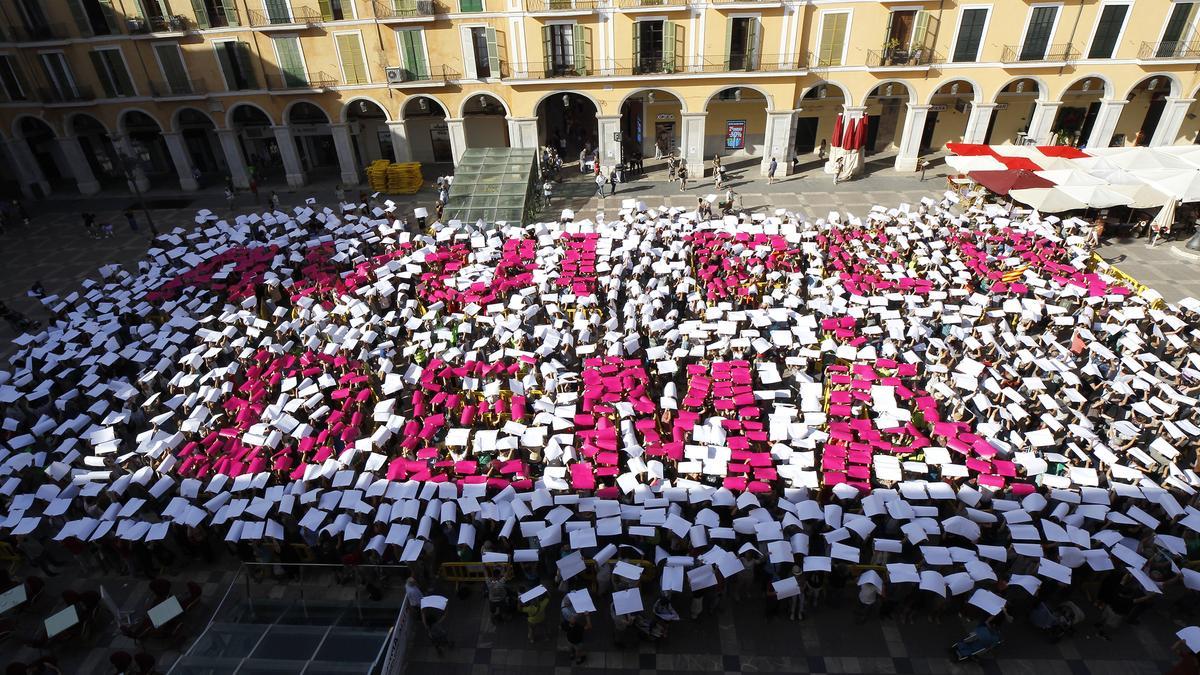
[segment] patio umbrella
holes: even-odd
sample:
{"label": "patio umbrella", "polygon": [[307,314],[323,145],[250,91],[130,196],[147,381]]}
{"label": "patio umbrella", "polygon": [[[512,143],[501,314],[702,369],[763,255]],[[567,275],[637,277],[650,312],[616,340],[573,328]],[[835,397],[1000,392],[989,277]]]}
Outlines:
{"label": "patio umbrella", "polygon": [[1130,172],[1136,177],[1162,192],[1184,202],[1191,202],[1200,201],[1200,171],[1193,169],[1136,169]]}
{"label": "patio umbrella", "polygon": [[1054,183],[1031,172],[1023,170],[1007,170],[1003,171],[972,171],[967,175],[977,183],[992,192],[1001,195],[1007,195],[1012,189],[1045,188],[1053,187]]}
{"label": "patio umbrella", "polygon": [[1084,151],[1072,146],[1037,146],[1037,148],[1044,155],[1050,157],[1058,157],[1070,159],[1080,158],[1089,156]]}
{"label": "patio umbrella", "polygon": [[1145,169],[1160,168],[1175,169],[1196,168],[1192,164],[1179,157],[1168,154],[1156,152],[1153,148],[1133,148],[1128,152],[1120,153],[1106,157],[1109,163],[1120,168],[1133,169]]}
{"label": "patio umbrella", "polygon": [[1002,171],[1008,168],[995,157],[991,155],[978,155],[974,156],[947,156],[945,162],[958,173],[968,173],[974,171]]}
{"label": "patio umbrella", "polygon": [[868,129],[868,116],[865,112],[856,125],[855,149],[861,150],[864,147]]}
{"label": "patio umbrella", "polygon": [[843,116],[840,112],[837,116],[831,139],[831,146],[835,148],[841,147],[841,142],[843,122]]}
{"label": "patio umbrella", "polygon": [[973,144],[952,142],[946,144],[947,150],[954,155],[963,156],[983,156],[995,154],[990,146],[981,144]]}
{"label": "patio umbrella", "polygon": [[1025,204],[1040,212],[1047,213],[1055,213],[1086,208],[1087,204],[1065,193],[1060,188],[1033,188],[1010,191],[1009,196],[1015,200]]}
{"label": "patio umbrella", "polygon": [[1160,211],[1155,216],[1151,223],[1152,227],[1156,224],[1160,229],[1164,226],[1168,226],[1173,224],[1175,219],[1176,203],[1174,200],[1168,200]]}
{"label": "patio umbrella", "polygon": [[1130,206],[1135,202],[1131,197],[1116,191],[1105,185],[1075,185],[1071,186],[1060,186],[1054,189],[1060,190],[1066,194],[1085,203],[1089,208],[1107,208],[1117,206]]}
{"label": "patio umbrella", "polygon": [[1130,206],[1138,209],[1151,208],[1161,206],[1169,202],[1174,203],[1173,198],[1150,185],[1138,182],[1140,183],[1114,184],[1107,186],[1112,190],[1129,197],[1134,201]]}
{"label": "patio umbrella", "polygon": [[1043,168],[1037,164],[1031,159],[1027,157],[1009,156],[997,156],[998,160],[1009,169],[1022,169],[1030,171],[1038,171]]}
{"label": "patio umbrella", "polygon": [[1109,185],[1139,184],[1144,182],[1126,169],[1116,169],[1096,169],[1086,172],[1086,173],[1094,178],[1106,181]]}
{"label": "patio umbrella", "polygon": [[1076,169],[1069,169],[1063,170],[1049,170],[1037,171],[1036,175],[1051,182],[1055,185],[1063,186],[1068,185],[1106,185],[1108,181],[1093,176],[1086,172]]}

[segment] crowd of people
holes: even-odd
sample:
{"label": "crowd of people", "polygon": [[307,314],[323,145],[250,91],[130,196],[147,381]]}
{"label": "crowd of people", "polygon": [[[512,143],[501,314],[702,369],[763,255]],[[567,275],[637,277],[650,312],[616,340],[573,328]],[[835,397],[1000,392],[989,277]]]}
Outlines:
{"label": "crowd of people", "polygon": [[[135,271],[111,266],[79,290],[40,298],[49,317],[45,330],[16,338],[18,350],[0,377],[0,534],[20,543],[54,539],[103,565],[122,560],[149,567],[168,548],[203,558],[223,542],[245,559],[287,564],[300,543],[322,561],[356,560],[409,566],[417,596],[447,560],[483,564],[494,612],[524,612],[537,639],[554,590],[578,661],[593,613],[610,613],[622,638],[663,639],[671,622],[703,615],[732,600],[762,596],[765,614],[800,621],[827,602],[853,593],[859,619],[975,612],[986,636],[1011,616],[1064,631],[1084,614],[1106,636],[1156,602],[1194,613],[1200,555],[1197,464],[1200,300],[1168,305],[1153,293],[1136,294],[1094,264],[1082,248],[1084,224],[1012,213],[997,204],[963,207],[948,193],[944,199],[809,220],[785,211],[701,219],[699,211],[657,210],[627,199],[613,219],[497,224],[400,220],[392,207],[319,203],[222,219],[209,211],[159,238]],[[437,607],[421,620],[438,626]],[[1085,594],[1103,609],[1086,612]]]}

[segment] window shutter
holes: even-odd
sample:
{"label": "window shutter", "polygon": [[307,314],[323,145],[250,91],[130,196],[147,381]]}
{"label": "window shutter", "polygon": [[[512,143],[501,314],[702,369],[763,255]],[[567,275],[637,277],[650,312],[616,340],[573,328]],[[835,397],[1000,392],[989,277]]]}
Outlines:
{"label": "window shutter", "polygon": [[133,84],[120,51],[114,49],[101,52],[102,57],[108,62],[109,68],[115,81],[114,83],[119,96],[133,96],[135,92]]}
{"label": "window shutter", "polygon": [[173,94],[190,93],[190,86],[188,82],[187,72],[182,60],[179,48],[174,44],[161,44],[154,46],[169,88]]}
{"label": "window shutter", "polygon": [[677,34],[682,32],[677,24],[670,22],[664,22],[663,27],[663,59],[662,70],[665,72],[674,72],[676,68],[676,44]]}
{"label": "window shutter", "polygon": [[574,53],[574,64],[577,74],[584,75],[592,75],[591,43],[591,28],[586,26],[581,26],[577,24],[574,27],[573,43]]}
{"label": "window shutter", "polygon": [[953,61],[958,62],[972,62],[977,60],[988,9],[967,9],[962,16],[959,29],[958,41],[954,48]]}
{"label": "window shutter", "polygon": [[477,73],[474,50],[474,44],[472,32],[469,27],[460,27],[460,39],[463,57],[464,75],[467,79],[477,79]]}
{"label": "window shutter", "polygon": [[200,28],[205,29],[211,26],[206,8],[204,4],[203,0],[191,0],[191,2],[197,25]]}
{"label": "window shutter", "polygon": [[826,14],[823,18],[819,65],[824,66],[840,66],[845,43],[845,32],[848,14],[844,13]]}
{"label": "window shutter", "polygon": [[1019,56],[1020,60],[1040,60],[1045,57],[1058,7],[1036,7],[1033,11],[1022,48]]}
{"label": "window shutter", "polygon": [[26,98],[25,90],[27,87],[18,65],[11,56],[0,56],[0,77],[3,81],[5,92],[10,100],[14,101],[25,100]]}
{"label": "window shutter", "polygon": [[68,8],[80,32],[84,36],[92,36],[93,33],[90,22],[80,0],[67,0]]}
{"label": "window shutter", "polygon": [[1116,50],[1118,37],[1125,20],[1128,5],[1108,5],[1103,8],[1087,58],[1111,58]]}
{"label": "window shutter", "polygon": [[236,7],[232,0],[229,0],[229,4],[223,5],[222,9],[227,21],[228,26],[235,27],[240,25],[237,12]]}
{"label": "window shutter", "polygon": [[88,52],[88,54],[101,86],[107,98],[117,97],[117,93],[115,85],[106,68],[102,53],[95,51]]}
{"label": "window shutter", "polygon": [[342,65],[344,80],[346,84],[365,84],[368,80],[363,63],[363,53],[357,34],[337,35],[337,46]]}
{"label": "window shutter", "polygon": [[283,38],[276,38],[274,42],[279,59],[279,67],[282,73],[285,84],[291,87],[299,87],[308,85],[308,80],[300,54],[299,39],[294,37],[287,37]]}
{"label": "window shutter", "polygon": [[318,0],[319,9],[324,22],[333,21],[334,17],[332,7],[331,0]]}
{"label": "window shutter", "polygon": [[120,18],[113,6],[112,0],[97,0],[111,34],[121,34],[121,29]]}
{"label": "window shutter", "polygon": [[554,64],[553,41],[553,26],[542,26],[544,68],[547,77],[552,76]]}
{"label": "window shutter", "polygon": [[633,52],[635,64],[635,71],[640,70],[641,60],[641,23],[635,22],[634,26],[633,41]]}
{"label": "window shutter", "polygon": [[930,17],[930,13],[921,9],[917,14],[914,24],[914,28],[910,45],[901,45],[902,48],[907,47],[913,50],[918,49],[924,46],[926,38],[926,34],[929,29]]}
{"label": "window shutter", "polygon": [[218,60],[227,84],[228,90],[233,91],[239,89],[239,81],[238,68],[235,60],[234,51],[236,50],[235,43],[229,42],[218,43],[215,48]]}
{"label": "window shutter", "polygon": [[413,79],[423,80],[429,77],[428,67],[424,57],[421,30],[403,30],[401,34],[405,60],[405,66]]}
{"label": "window shutter", "polygon": [[752,18],[748,20],[747,32],[748,30],[745,60],[745,68],[748,70],[757,70],[758,65],[759,47],[759,41],[761,38],[761,24],[757,18]]}
{"label": "window shutter", "polygon": [[732,61],[732,36],[734,29],[734,18],[728,16],[726,23],[724,58],[724,65],[726,70],[730,69]]}
{"label": "window shutter", "polygon": [[497,31],[492,27],[487,27],[485,30],[488,54],[489,67],[492,78],[501,78],[501,73],[500,42],[498,38]]}
{"label": "window shutter", "polygon": [[249,44],[244,42],[236,42],[236,66],[248,88],[253,89],[257,88],[257,80],[252,65],[254,62],[251,56]]}
{"label": "window shutter", "polygon": [[484,0],[459,0],[460,12],[479,12],[483,11],[483,6]]}

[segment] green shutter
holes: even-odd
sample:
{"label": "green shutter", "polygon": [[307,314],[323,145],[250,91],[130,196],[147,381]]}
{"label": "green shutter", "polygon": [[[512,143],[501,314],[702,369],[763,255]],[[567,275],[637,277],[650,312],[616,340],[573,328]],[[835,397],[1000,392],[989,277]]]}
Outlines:
{"label": "green shutter", "polygon": [[108,49],[101,52],[102,57],[107,61],[110,70],[115,80],[115,85],[119,96],[133,96],[135,92],[133,84],[121,53],[119,49]]}
{"label": "green shutter", "polygon": [[676,38],[677,32],[682,32],[676,24],[672,22],[664,22],[663,29],[663,59],[662,70],[665,72],[674,72],[675,68],[676,54]]}
{"label": "green shutter", "polygon": [[68,8],[80,32],[84,36],[92,36],[93,34],[90,22],[80,0],[67,0]]}
{"label": "green shutter", "polygon": [[300,52],[299,40],[295,37],[284,37],[273,40],[279,59],[279,67],[286,87],[302,87],[308,85],[308,79],[303,64]]}
{"label": "green shutter", "polygon": [[182,60],[180,50],[176,44],[159,44],[154,47],[168,87],[171,93],[178,94],[190,93],[191,88],[188,81],[187,72]]}
{"label": "green shutter", "polygon": [[415,15],[417,11],[417,4],[416,0],[392,0],[392,8],[395,13],[400,16],[404,16]]}
{"label": "green shutter", "polygon": [[460,12],[482,12],[483,8],[484,0],[459,0]]}
{"label": "green shutter", "polygon": [[1036,60],[1041,60],[1045,58],[1058,9],[1057,6],[1033,8],[1032,14],[1019,57],[1021,61]]}
{"label": "green shutter", "polygon": [[113,6],[112,0],[97,0],[109,29],[111,34],[121,34],[121,23],[119,15]]}
{"label": "green shutter", "polygon": [[199,28],[206,29],[211,26],[206,8],[204,4],[203,0],[191,0],[191,2],[197,25]]}
{"label": "green shutter", "polygon": [[115,84],[107,71],[103,57],[101,53],[96,51],[91,51],[88,54],[101,86],[107,98],[113,98],[117,96]]}
{"label": "green shutter", "polygon": [[339,55],[341,60],[345,84],[364,84],[368,82],[363,61],[363,52],[357,34],[346,34],[336,36]]}
{"label": "green shutter", "polygon": [[258,85],[253,66],[255,62],[252,57],[249,44],[244,42],[236,42],[237,67],[245,82],[248,89],[256,89]]}
{"label": "green shutter", "polygon": [[500,44],[495,28],[487,27],[485,30],[488,54],[489,69],[493,78],[501,78],[501,73]]}
{"label": "green shutter", "polygon": [[747,28],[747,38],[745,59],[745,63],[744,67],[748,70],[757,70],[758,62],[758,44],[760,36],[761,28],[758,18],[749,18]]}
{"label": "green shutter", "polygon": [[640,69],[641,63],[641,23],[635,22],[633,34],[633,51],[635,67],[635,71]]}
{"label": "green shutter", "polygon": [[422,48],[419,29],[413,29],[399,31],[404,62],[404,67],[409,71],[411,80],[423,80],[428,78],[428,68],[424,58],[424,53]]}
{"label": "green shutter", "polygon": [[724,56],[725,62],[725,69],[729,70],[732,63],[732,37],[735,25],[735,19],[729,16],[726,23]]}
{"label": "green shutter", "polygon": [[334,20],[334,17],[332,7],[331,0],[318,0],[319,9],[322,17],[322,20],[328,22]]}
{"label": "green shutter", "polygon": [[238,80],[239,82],[238,70],[233,51],[237,48],[231,46],[237,43],[226,42],[215,44],[215,50],[229,91],[234,91],[239,89]]}
{"label": "green shutter", "polygon": [[954,49],[953,62],[974,62],[978,57],[985,23],[987,16],[988,9],[977,8],[965,10],[961,18],[958,36],[958,41]]}
{"label": "green shutter", "polygon": [[221,7],[226,19],[228,26],[235,27],[240,26],[236,6],[232,0],[229,0],[228,4]]}
{"label": "green shutter", "polygon": [[553,26],[542,26],[543,46],[543,54],[544,68],[548,78],[553,72]]}
{"label": "green shutter", "polygon": [[819,57],[818,66],[840,66],[846,38],[845,31],[847,23],[847,13],[832,13],[823,15],[821,42],[819,50]]}
{"label": "green shutter", "polygon": [[1127,5],[1108,5],[1103,8],[1087,58],[1112,58],[1115,52],[1119,35],[1124,23],[1128,7]]}
{"label": "green shutter", "polygon": [[917,13],[910,45],[901,45],[901,48],[917,49],[922,47],[925,42],[925,36],[929,27],[930,13],[926,11],[922,10]]}
{"label": "green shutter", "polygon": [[591,74],[592,67],[591,58],[591,28],[575,24],[573,27],[573,52],[574,68],[577,75],[587,75]]}

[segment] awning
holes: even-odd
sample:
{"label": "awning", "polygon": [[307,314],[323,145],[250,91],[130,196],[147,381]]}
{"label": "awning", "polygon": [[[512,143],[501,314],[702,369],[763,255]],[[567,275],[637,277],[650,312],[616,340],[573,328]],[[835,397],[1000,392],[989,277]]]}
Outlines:
{"label": "awning", "polygon": [[1075,159],[1089,156],[1088,154],[1077,148],[1070,146],[1063,146],[1037,146],[1037,149],[1047,156],[1054,157],[1059,157],[1069,159]]}
{"label": "awning", "polygon": [[946,144],[947,151],[959,156],[973,156],[990,155],[994,154],[991,146],[980,144],[972,144],[951,142]]}
{"label": "awning", "polygon": [[1005,170],[1001,171],[975,171],[968,174],[970,178],[990,191],[1000,195],[1008,195],[1011,190],[1016,189],[1043,188],[1053,187],[1054,183],[1031,172],[1024,170]]}

